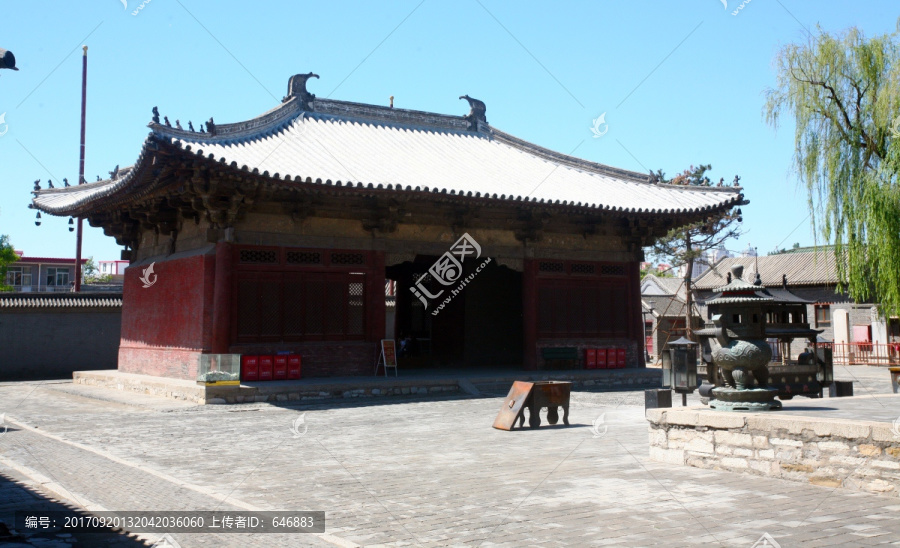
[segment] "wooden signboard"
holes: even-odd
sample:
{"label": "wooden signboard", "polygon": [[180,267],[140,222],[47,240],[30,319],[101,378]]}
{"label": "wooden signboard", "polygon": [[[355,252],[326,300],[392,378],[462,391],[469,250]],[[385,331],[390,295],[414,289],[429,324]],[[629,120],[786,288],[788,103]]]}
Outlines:
{"label": "wooden signboard", "polygon": [[385,371],[385,376],[387,376],[387,370],[389,367],[393,367],[395,371],[395,376],[398,376],[398,370],[395,341],[391,339],[381,340],[381,349],[375,365],[375,372],[376,376],[380,366],[383,366]]}

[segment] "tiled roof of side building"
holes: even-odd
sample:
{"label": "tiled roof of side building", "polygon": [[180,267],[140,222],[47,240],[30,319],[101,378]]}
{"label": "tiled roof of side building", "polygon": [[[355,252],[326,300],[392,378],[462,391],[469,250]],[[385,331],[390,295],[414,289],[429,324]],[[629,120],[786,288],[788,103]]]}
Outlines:
{"label": "tiled roof of side building", "polygon": [[[642,308],[649,312],[652,306],[653,314],[658,317],[684,317],[686,302],[677,296],[669,296],[653,295],[642,297]],[[701,315],[695,303],[693,307],[693,315],[697,316]],[[650,301],[654,301],[651,306]]]}
{"label": "tiled roof of side building", "polygon": [[[37,263],[48,264],[69,264],[74,266],[75,260],[74,258],[63,258],[41,257],[29,257],[21,256],[15,263],[11,263],[10,266],[20,263],[29,264]],[[88,259],[81,259],[82,264],[86,263]]]}
{"label": "tiled roof of side building", "polygon": [[122,308],[122,293],[112,294],[72,293],[0,293],[0,308],[94,308],[109,307]]}
{"label": "tiled roof of side building", "polygon": [[667,291],[671,295],[683,295],[684,291],[684,279],[682,278],[669,276],[658,276],[652,273],[648,273],[644,278],[644,280],[651,280],[657,284],[662,289]]}
{"label": "tiled roof of side building", "polygon": [[471,117],[454,116],[324,99],[305,100],[293,95],[278,107],[252,120],[234,124],[214,125],[216,134],[193,132],[151,123],[151,132],[133,169],[121,169],[115,179],[66,188],[35,191],[34,207],[57,215],[83,211],[85,206],[99,199],[112,199],[125,193],[141,194],[151,189],[133,187],[139,174],[153,163],[158,147],[172,148],[245,172],[261,174],[286,185],[298,183],[441,194],[501,201],[525,201],[614,212],[671,215],[719,211],[744,202],[741,187],[697,188],[651,183],[646,175],[564,155],[513,137],[479,120],[473,125]]}
{"label": "tiled roof of side building", "polygon": [[763,285],[770,287],[782,287],[782,276],[786,276],[788,287],[802,285],[833,285],[837,283],[837,274],[834,252],[822,250],[817,252],[789,253],[755,257],[739,257],[723,258],[694,281],[694,288],[702,290],[711,290],[726,284],[726,277],[732,266],[744,265],[745,279],[753,280],[758,269]]}

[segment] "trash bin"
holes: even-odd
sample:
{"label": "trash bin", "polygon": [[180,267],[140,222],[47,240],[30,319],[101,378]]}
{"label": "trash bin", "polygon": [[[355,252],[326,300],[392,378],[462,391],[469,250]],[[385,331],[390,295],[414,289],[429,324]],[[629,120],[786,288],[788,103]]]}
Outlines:
{"label": "trash bin", "polygon": [[672,408],[672,389],[650,389],[645,391],[645,409],[666,408]]}
{"label": "trash bin", "polygon": [[848,397],[853,396],[853,381],[835,381],[830,385],[829,392],[829,397],[835,398],[838,397]]}

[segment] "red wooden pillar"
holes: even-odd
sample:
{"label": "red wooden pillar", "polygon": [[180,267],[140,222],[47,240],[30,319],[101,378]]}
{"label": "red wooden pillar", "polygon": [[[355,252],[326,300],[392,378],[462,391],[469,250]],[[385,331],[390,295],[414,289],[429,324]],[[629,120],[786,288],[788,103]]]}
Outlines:
{"label": "red wooden pillar", "polygon": [[212,353],[217,354],[229,353],[230,344],[231,314],[233,278],[233,247],[231,243],[224,241],[220,241],[216,243],[214,284],[213,293],[213,314]]}
{"label": "red wooden pillar", "polygon": [[646,342],[641,302],[640,283],[640,263],[636,261],[632,261],[625,264],[628,281],[629,303],[627,316],[629,324],[628,335],[631,340],[635,341],[639,352],[634,362],[638,368],[646,368],[646,363],[644,357],[646,354],[645,346]]}
{"label": "red wooden pillar", "polygon": [[385,293],[385,253],[381,251],[372,251],[373,265],[372,274],[368,277],[366,292],[368,315],[367,340],[377,342],[385,337],[385,302],[386,298]]}
{"label": "red wooden pillar", "polygon": [[537,261],[525,258],[522,284],[523,334],[524,345],[523,364],[525,370],[537,370],[537,276]]}

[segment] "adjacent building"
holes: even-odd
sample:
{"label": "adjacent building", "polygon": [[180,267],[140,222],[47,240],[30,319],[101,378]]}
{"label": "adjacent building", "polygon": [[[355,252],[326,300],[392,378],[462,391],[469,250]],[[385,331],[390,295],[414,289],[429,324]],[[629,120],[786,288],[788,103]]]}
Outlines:
{"label": "adjacent building", "polygon": [[[709,319],[704,302],[713,295],[712,289],[727,284],[726,277],[733,265],[744,265],[745,279],[753,280],[758,272],[762,282],[778,300],[806,305],[806,315],[810,327],[821,331],[821,340],[844,344],[857,344],[894,345],[900,342],[900,321],[897,317],[885,319],[879,317],[876,303],[856,303],[845,293],[837,291],[838,279],[834,252],[832,248],[800,248],[782,253],[765,256],[746,256],[722,259],[706,273],[693,281],[698,304],[704,317]],[[835,332],[835,316],[839,311],[846,314],[846,333]],[[803,349],[805,343],[802,339],[796,341],[790,351],[795,355]],[[896,358],[896,348],[884,347],[885,358],[892,351]]]}
{"label": "adjacent building", "polygon": [[[653,183],[646,175],[566,156],[504,133],[487,122],[485,103],[468,97],[469,114],[456,116],[317,98],[305,88],[309,74],[292,76],[283,102],[257,118],[232,124],[206,123],[203,133],[170,127],[155,116],[136,163],[105,181],[35,192],[33,207],[49,214],[84,217],[128,248],[121,259],[132,261],[125,278],[118,366],[121,371],[194,379],[199,354],[297,352],[303,356],[304,376],[371,375],[378,342],[388,334],[415,341],[436,366],[543,369],[550,349],[616,346],[626,349],[628,367],[643,367],[644,342],[639,273],[644,247],[673,228],[727,211],[745,202],[740,188],[697,188]],[[391,314],[386,310],[386,283],[395,295]]]}
{"label": "adjacent building", "polygon": [[[668,343],[687,335],[686,296],[684,280],[676,277],[665,277],[648,274],[641,281],[641,303],[645,329],[645,345],[648,358],[654,362],[659,359],[661,352],[668,349]],[[692,307],[691,322],[693,331],[703,327],[704,323],[695,303]]]}
{"label": "adjacent building", "polygon": [[[66,292],[71,290],[75,279],[75,258],[67,258],[33,257],[26,256],[20,251],[16,251],[20,259],[7,267],[6,285],[12,286],[14,291],[21,292]],[[82,266],[86,263],[86,259],[82,259]]]}

